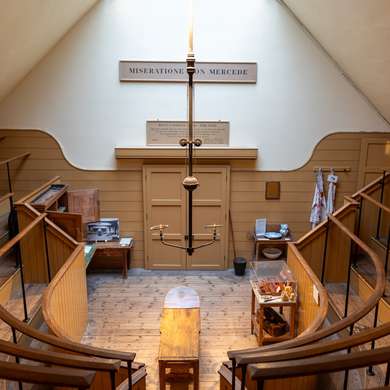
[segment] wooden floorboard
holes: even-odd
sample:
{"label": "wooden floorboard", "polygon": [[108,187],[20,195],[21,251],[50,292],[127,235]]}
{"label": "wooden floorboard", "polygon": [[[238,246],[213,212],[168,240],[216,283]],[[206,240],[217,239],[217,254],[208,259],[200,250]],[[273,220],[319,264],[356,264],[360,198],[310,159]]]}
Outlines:
{"label": "wooden floorboard", "polygon": [[120,274],[92,274],[88,276],[89,306],[89,325],[82,342],[96,346],[136,352],[138,361],[147,363],[147,389],[158,389],[157,360],[160,336],[160,317],[165,296],[171,288],[183,285],[194,288],[200,296],[201,304],[200,367],[200,389],[218,389],[219,381],[217,371],[222,361],[227,359],[226,351],[235,348],[243,348],[256,346],[255,336],[250,335],[250,288],[248,277],[235,277],[232,270],[224,271],[159,271],[131,270],[127,280],[123,280]]}

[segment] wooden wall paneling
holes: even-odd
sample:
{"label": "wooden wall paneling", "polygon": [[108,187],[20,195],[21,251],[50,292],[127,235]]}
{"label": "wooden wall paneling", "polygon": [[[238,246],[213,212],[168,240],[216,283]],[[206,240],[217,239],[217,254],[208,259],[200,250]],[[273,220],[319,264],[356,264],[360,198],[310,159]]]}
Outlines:
{"label": "wooden wall paneling", "polygon": [[[360,164],[361,142],[366,139],[389,140],[389,133],[340,133],[328,135],[319,142],[308,162],[297,170],[276,172],[266,171],[256,171],[255,163],[251,161],[221,161],[221,164],[231,164],[231,184],[230,203],[237,245],[238,255],[250,259],[254,245],[248,237],[256,218],[265,217],[272,223],[284,222],[289,224],[296,240],[310,230],[309,217],[314,185],[314,177],[313,168],[317,166],[347,166],[351,168],[350,173],[338,173],[340,182],[337,189],[336,206],[341,206],[344,195],[350,195],[358,189],[358,177]],[[124,160],[117,161],[117,169],[112,171],[98,171],[78,169],[66,161],[59,145],[51,136],[41,131],[27,130],[0,130],[0,136],[7,136],[0,144],[0,158],[31,151],[30,157],[22,164],[12,164],[11,171],[16,190],[16,199],[51,178],[54,174],[61,175],[62,182],[70,184],[73,189],[92,188],[100,188],[101,213],[102,217],[119,217],[122,235],[133,235],[136,239],[132,266],[144,266],[144,250],[140,245],[143,238],[144,227],[143,214],[142,171],[143,160],[132,161]],[[281,181],[281,200],[265,200],[265,181]],[[0,179],[1,191],[7,192],[5,172],[1,171]],[[234,258],[230,247],[229,260]],[[214,163],[205,159],[204,164]],[[176,160],[178,164],[183,164],[183,160]],[[157,160],[150,163],[162,163]]]}
{"label": "wooden wall paneling", "polygon": [[67,338],[74,341],[80,341],[85,331],[88,320],[88,312],[87,289],[86,274],[83,245],[79,245],[50,283],[44,293],[42,306],[44,319],[48,326],[49,331],[57,336]]}

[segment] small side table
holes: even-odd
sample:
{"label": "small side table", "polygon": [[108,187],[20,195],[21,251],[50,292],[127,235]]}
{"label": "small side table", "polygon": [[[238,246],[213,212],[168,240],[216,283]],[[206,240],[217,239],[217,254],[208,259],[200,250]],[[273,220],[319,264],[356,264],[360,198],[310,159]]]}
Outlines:
{"label": "small side table", "polygon": [[[269,302],[264,302],[254,282],[251,281],[252,292],[251,311],[251,334],[256,334],[257,340],[259,345],[261,345],[284,341],[295,337],[295,321],[297,306],[297,300],[291,301],[283,301],[279,298]],[[288,307],[290,311],[289,332],[280,336],[273,336],[265,334],[264,325],[264,309],[267,307],[279,307],[281,312],[283,311],[284,307]]]}
{"label": "small side table", "polygon": [[[122,268],[122,272],[123,278],[127,278],[128,274],[128,268],[130,267],[131,257],[131,250],[135,240],[131,240],[129,245],[125,246],[120,245],[120,241],[97,242],[94,244],[96,248],[94,255],[94,259],[100,257],[105,257],[105,262],[99,262],[99,266],[103,268],[114,268],[114,263],[111,258],[119,258],[121,262]],[[93,259],[92,263],[96,262]]]}
{"label": "small side table", "polygon": [[[268,239],[264,237],[258,238],[253,232],[254,248],[254,261],[261,260],[270,260],[262,257],[262,249],[270,247],[275,247],[281,249],[282,253],[281,258],[287,258],[287,244],[292,241],[291,236],[284,237],[279,239]],[[260,258],[259,257],[260,254]]]}

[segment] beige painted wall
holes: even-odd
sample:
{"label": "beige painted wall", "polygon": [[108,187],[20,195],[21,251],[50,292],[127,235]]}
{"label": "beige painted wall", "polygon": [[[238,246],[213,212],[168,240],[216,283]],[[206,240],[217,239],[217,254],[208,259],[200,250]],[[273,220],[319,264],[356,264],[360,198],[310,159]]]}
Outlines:
{"label": "beige painted wall", "polygon": [[283,0],[319,41],[342,68],[390,122],[390,50],[388,49],[390,40],[390,2],[386,0],[325,0]]}
{"label": "beige painted wall", "polygon": [[0,84],[0,102],[62,37],[98,0],[0,0],[0,51],[1,61]]}
{"label": "beige painted wall", "polygon": [[[137,146],[145,144],[145,122],[150,119],[183,120],[186,116],[186,86],[176,84],[121,84],[118,80],[118,60],[123,59],[178,60],[186,58],[187,2],[180,0],[161,1],[151,0],[132,2],[125,0],[100,1],[0,105],[0,128],[39,128],[53,134],[60,143],[67,158],[77,166],[90,169],[112,169],[117,166],[114,156],[114,146]],[[195,1],[195,55],[201,60],[256,61],[259,68],[257,85],[201,85],[196,88],[195,117],[199,120],[228,120],[231,124],[231,146],[257,146],[259,150],[258,168],[264,170],[292,169],[301,166],[309,157],[316,143],[326,135],[336,131],[386,131],[389,127],[359,93],[355,90],[329,58],[305,32],[283,5],[273,0],[244,0],[239,4],[233,0]]]}

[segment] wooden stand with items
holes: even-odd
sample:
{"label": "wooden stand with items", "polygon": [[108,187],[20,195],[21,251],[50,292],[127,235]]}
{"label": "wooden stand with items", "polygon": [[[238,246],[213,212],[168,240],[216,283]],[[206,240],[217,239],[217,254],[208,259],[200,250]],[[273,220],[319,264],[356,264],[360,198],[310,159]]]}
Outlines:
{"label": "wooden stand with items", "polygon": [[[259,345],[283,341],[295,337],[295,319],[297,307],[297,284],[290,269],[284,261],[278,260],[272,261],[255,261],[250,263],[252,295],[251,306],[251,334],[256,334]],[[283,317],[285,307],[289,308],[289,322]],[[279,308],[279,314],[274,310],[275,306]]]}
{"label": "wooden stand with items", "polygon": [[[275,299],[267,302],[259,297],[257,292],[257,288],[252,284],[251,320],[251,334],[255,334],[259,345],[268,344],[287,340],[295,337],[295,319],[297,307],[296,299],[293,301],[282,301],[280,297],[275,297]],[[280,313],[284,312],[284,307],[289,308],[289,324],[285,319],[272,309],[274,307],[279,307]]]}
{"label": "wooden stand with items", "polygon": [[[287,255],[287,244],[292,241],[292,238],[290,232],[285,236],[281,236],[280,238],[273,238],[270,235],[271,238],[264,237],[260,237],[253,231],[254,249],[254,256],[253,260],[272,260],[272,258],[266,258],[263,253],[263,250],[267,248],[275,248],[280,249],[281,252],[280,255],[275,257],[275,259],[286,259]],[[278,233],[280,230],[280,224],[267,224],[267,233]]]}
{"label": "wooden stand with items", "polygon": [[187,287],[180,287],[169,290],[165,300],[160,326],[159,372],[160,390],[165,390],[167,382],[193,382],[193,390],[199,390],[199,347],[200,317],[199,298],[195,290]]}

